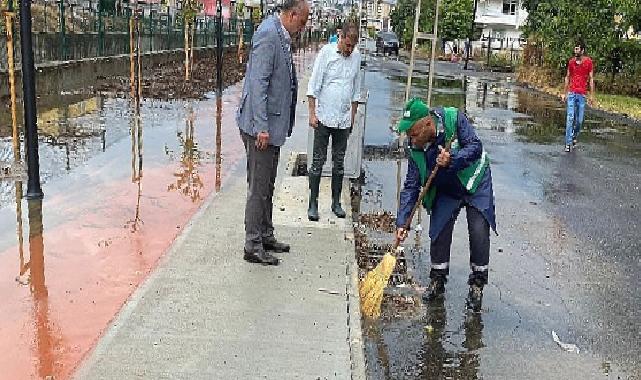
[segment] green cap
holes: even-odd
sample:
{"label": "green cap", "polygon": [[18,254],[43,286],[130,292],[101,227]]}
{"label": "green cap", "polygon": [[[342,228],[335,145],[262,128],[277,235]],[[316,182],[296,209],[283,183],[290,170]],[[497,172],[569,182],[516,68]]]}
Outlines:
{"label": "green cap", "polygon": [[404,112],[403,117],[399,122],[397,129],[398,133],[404,133],[408,131],[416,122],[430,114],[430,109],[423,101],[418,98],[413,98],[407,102],[405,108]]}

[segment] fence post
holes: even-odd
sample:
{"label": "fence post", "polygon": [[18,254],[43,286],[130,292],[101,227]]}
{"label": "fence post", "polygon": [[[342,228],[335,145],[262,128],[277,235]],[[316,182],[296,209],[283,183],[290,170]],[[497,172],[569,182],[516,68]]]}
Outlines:
{"label": "fence post", "polygon": [[170,33],[171,23],[169,11],[169,6],[167,6],[166,23],[166,39],[165,50],[170,50]]}
{"label": "fence post", "polygon": [[150,52],[154,50],[153,45],[154,34],[153,21],[153,11],[152,7],[153,5],[150,1],[149,6],[149,19],[150,29],[149,27],[150,35]]}
{"label": "fence post", "polygon": [[103,19],[102,8],[99,3],[98,8],[98,56],[103,56],[104,54],[104,30]]}
{"label": "fence post", "polygon": [[65,11],[64,0],[59,0],[59,23],[60,51],[61,55],[60,59],[65,60],[67,56],[66,45],[66,28]]}
{"label": "fence post", "polygon": [[489,33],[488,36],[488,42],[487,59],[487,66],[490,67],[491,48],[492,39],[491,34],[492,33]]}
{"label": "fence post", "polygon": [[[47,23],[47,4],[48,4],[47,0],[45,0],[44,3],[44,31],[45,33],[48,32]],[[9,1],[8,4],[8,10],[11,11],[13,10],[13,1]]]}

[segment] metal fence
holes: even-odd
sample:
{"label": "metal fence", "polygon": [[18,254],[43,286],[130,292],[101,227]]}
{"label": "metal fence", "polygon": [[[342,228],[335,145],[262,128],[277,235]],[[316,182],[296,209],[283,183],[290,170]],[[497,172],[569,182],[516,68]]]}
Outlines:
{"label": "metal fence", "polygon": [[475,51],[475,55],[478,61],[483,62],[483,66],[490,70],[507,71],[513,71],[516,67],[521,62],[523,49],[522,45],[524,41],[519,38],[498,38],[487,35],[482,35],[481,40],[480,48]]}
{"label": "metal fence", "polygon": [[[137,15],[141,37],[141,48],[143,53],[157,51],[184,48],[184,19],[180,10],[152,3],[139,5],[135,7],[125,3],[113,2],[111,6],[107,6],[108,0],[34,0],[32,4],[33,40],[34,57],[36,65],[56,61],[65,61],[128,54],[130,47],[130,21],[133,14]],[[197,15],[194,22],[193,39],[193,47],[215,46],[216,42],[215,34],[217,21],[214,16]],[[237,45],[241,32],[245,41],[250,41],[254,28],[251,19],[232,18],[223,21],[224,45]],[[7,59],[6,22],[5,17],[0,17],[0,71],[7,71]],[[20,64],[19,33],[19,19],[17,11],[14,20],[14,40],[16,64]]]}

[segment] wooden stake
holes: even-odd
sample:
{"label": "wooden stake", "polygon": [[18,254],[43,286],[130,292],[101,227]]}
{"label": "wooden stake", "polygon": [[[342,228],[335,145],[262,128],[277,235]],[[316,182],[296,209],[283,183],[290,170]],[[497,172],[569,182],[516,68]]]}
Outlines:
{"label": "wooden stake", "polygon": [[137,74],[138,94],[137,92],[138,98],[138,108],[140,107],[140,103],[142,96],[142,74],[141,53],[141,49],[142,45],[141,40],[141,29],[140,31],[141,20],[137,18],[136,22],[136,26],[137,44],[136,48],[137,56]]}
{"label": "wooden stake", "polygon": [[9,75],[10,96],[11,106],[13,148],[14,152],[14,162],[20,162],[20,146],[18,129],[17,124],[16,91],[14,59],[13,30],[13,18],[16,14],[13,12],[4,11],[5,16],[7,39],[7,47]]}
{"label": "wooden stake", "polygon": [[190,80],[189,57],[189,24],[185,22],[184,29],[184,38],[185,60],[185,80],[188,81]]}
{"label": "wooden stake", "polygon": [[131,89],[130,94],[132,100],[135,96],[135,75],[134,42],[134,19],[135,15],[132,15],[130,19],[129,25],[130,43],[130,81]]}
{"label": "wooden stake", "polygon": [[194,64],[193,55],[194,39],[195,27],[195,23],[191,23],[190,26],[190,51],[189,49],[190,59],[189,65],[190,77],[191,77],[193,70],[193,62]]}

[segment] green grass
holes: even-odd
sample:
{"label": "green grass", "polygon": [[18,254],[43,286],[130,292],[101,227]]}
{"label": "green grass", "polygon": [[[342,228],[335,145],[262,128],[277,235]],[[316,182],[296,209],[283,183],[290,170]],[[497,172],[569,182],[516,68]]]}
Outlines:
{"label": "green grass", "polygon": [[607,111],[625,114],[638,120],[641,120],[641,98],[619,95],[602,94],[596,93],[596,100],[600,109]]}

